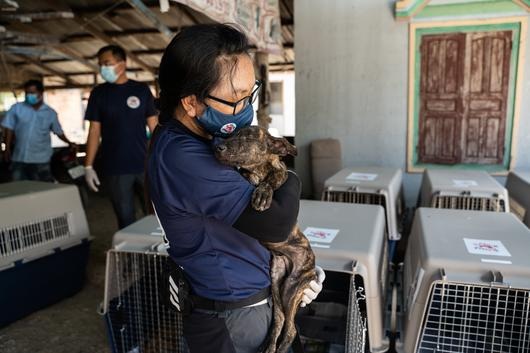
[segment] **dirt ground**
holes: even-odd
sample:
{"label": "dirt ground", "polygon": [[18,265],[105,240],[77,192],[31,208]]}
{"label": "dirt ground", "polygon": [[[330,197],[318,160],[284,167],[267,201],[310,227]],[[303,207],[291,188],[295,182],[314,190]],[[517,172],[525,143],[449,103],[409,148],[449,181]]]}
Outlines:
{"label": "dirt ground", "polygon": [[0,329],[0,353],[110,353],[103,317],[98,314],[97,310],[103,299],[104,289],[105,259],[105,252],[110,247],[112,236],[117,231],[117,225],[110,201],[102,196],[91,193],[86,212],[91,234],[94,238],[91,246],[87,277],[84,288],[77,294],[54,305],[34,313],[20,320]]}

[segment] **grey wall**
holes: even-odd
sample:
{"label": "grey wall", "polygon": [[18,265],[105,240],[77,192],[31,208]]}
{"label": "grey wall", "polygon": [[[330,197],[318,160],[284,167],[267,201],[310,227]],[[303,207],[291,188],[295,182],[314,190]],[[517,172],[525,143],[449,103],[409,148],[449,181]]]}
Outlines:
{"label": "grey wall", "polygon": [[[344,166],[370,165],[400,167],[406,170],[408,63],[408,24],[396,22],[393,16],[393,0],[295,0],[296,102],[296,143],[299,149],[299,155],[296,159],[296,169],[304,185],[303,197],[309,197],[311,190],[309,155],[309,145],[312,140],[322,138],[337,138],[341,141]],[[530,127],[530,98],[522,101],[521,117],[517,148],[517,168],[530,168]],[[404,180],[407,205],[415,203],[421,180],[421,174],[406,174]],[[530,44],[527,50],[523,97],[530,97]]]}

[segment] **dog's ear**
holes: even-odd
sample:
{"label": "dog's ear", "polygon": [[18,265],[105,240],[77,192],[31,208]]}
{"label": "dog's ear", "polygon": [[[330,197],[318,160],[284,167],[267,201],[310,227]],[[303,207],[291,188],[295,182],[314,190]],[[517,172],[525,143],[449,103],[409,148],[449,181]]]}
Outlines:
{"label": "dog's ear", "polygon": [[288,139],[282,138],[278,138],[268,135],[268,147],[270,152],[276,154],[280,156],[285,156],[289,155],[296,156],[297,154],[297,148],[293,145],[286,140]]}

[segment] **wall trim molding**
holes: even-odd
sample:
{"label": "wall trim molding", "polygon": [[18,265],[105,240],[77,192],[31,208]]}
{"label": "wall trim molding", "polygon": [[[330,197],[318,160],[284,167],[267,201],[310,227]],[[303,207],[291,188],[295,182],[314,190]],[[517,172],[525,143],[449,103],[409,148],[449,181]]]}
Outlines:
{"label": "wall trim molding", "polygon": [[[431,1],[432,0],[398,0],[395,4],[395,17],[397,21],[411,21],[419,14],[420,14]],[[511,0],[511,2],[517,5],[526,11],[530,13],[530,0]],[[461,4],[466,4],[465,2]]]}

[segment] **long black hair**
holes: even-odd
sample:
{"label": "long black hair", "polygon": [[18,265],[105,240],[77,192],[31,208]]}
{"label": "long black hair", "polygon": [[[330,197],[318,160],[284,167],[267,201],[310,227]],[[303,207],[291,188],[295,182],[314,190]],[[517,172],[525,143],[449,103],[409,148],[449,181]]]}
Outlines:
{"label": "long black hair", "polygon": [[227,24],[202,24],[185,28],[176,35],[166,49],[161,60],[159,69],[160,105],[160,119],[161,124],[173,118],[175,110],[180,104],[181,99],[190,95],[195,95],[199,101],[203,101],[209,93],[220,81],[224,73],[231,73],[236,66],[238,54],[248,54],[249,43],[245,34],[233,25]]}

